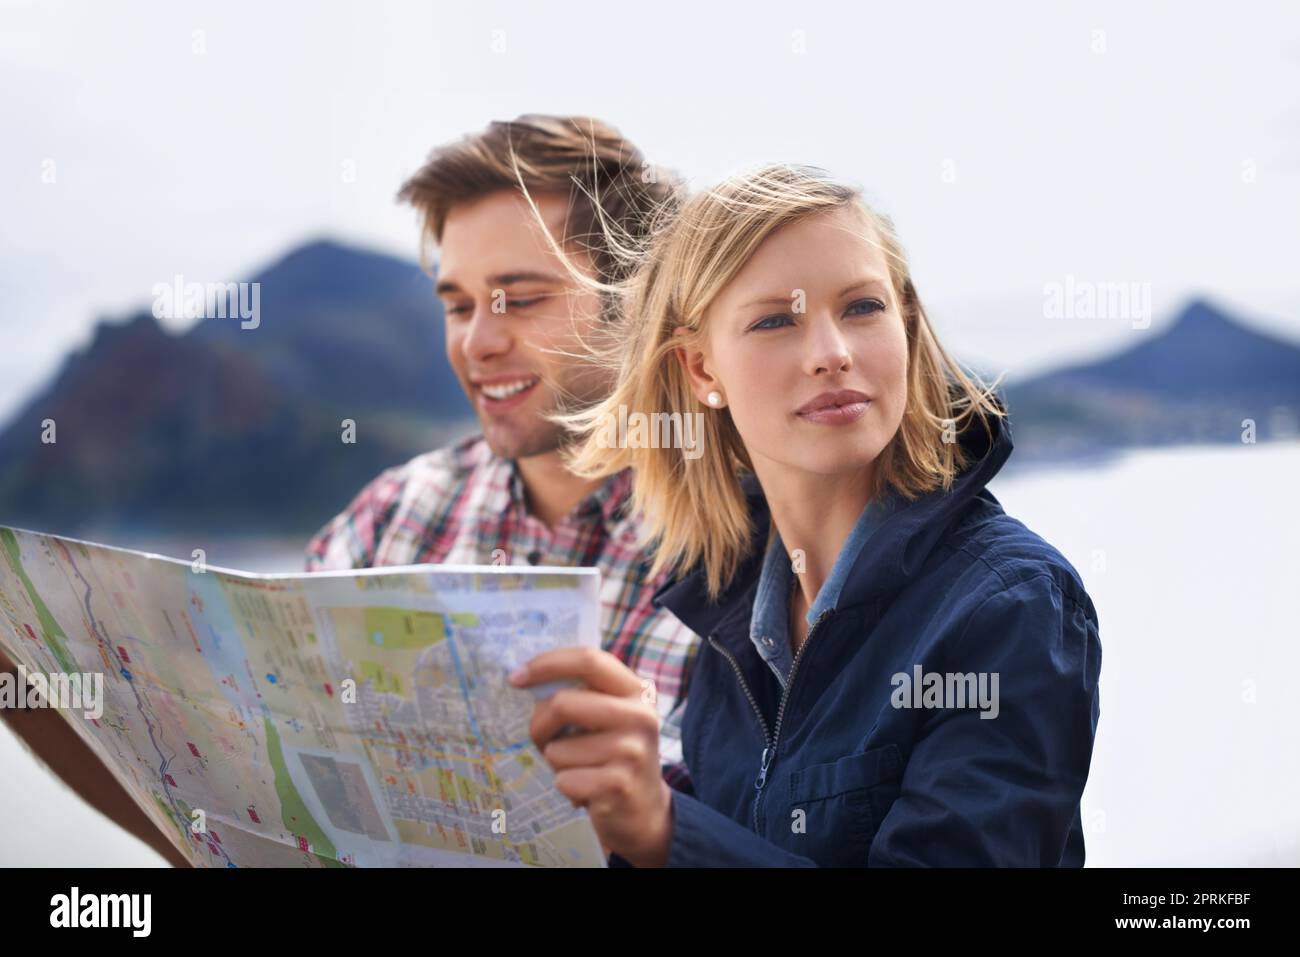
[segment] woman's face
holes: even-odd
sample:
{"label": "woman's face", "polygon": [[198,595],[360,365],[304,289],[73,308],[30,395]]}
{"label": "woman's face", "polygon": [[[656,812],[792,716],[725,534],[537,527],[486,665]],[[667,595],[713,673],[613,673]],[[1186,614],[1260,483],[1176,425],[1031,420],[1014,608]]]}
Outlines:
{"label": "woman's face", "polygon": [[698,397],[707,404],[708,392],[719,392],[744,442],[760,479],[786,469],[833,476],[869,467],[899,429],[906,403],[907,340],[884,254],[866,238],[873,233],[863,212],[852,206],[807,216],[770,234],[704,313],[705,337],[699,350],[681,354]]}

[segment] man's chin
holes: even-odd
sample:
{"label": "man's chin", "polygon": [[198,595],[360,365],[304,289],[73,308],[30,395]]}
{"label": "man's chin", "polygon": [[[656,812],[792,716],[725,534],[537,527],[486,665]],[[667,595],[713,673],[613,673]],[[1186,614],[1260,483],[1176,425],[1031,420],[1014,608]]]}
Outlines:
{"label": "man's chin", "polygon": [[526,431],[520,431],[500,423],[481,423],[484,438],[494,454],[502,459],[520,459],[548,453],[558,450],[563,445],[563,433],[556,429],[537,429]]}

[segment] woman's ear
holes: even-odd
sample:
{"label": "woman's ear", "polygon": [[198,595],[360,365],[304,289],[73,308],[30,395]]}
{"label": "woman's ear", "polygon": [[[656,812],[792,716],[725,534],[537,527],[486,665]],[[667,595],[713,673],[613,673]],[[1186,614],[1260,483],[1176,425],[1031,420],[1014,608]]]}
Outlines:
{"label": "woman's ear", "polygon": [[722,406],[722,393],[720,384],[709,372],[707,366],[707,358],[702,350],[697,347],[687,344],[690,331],[683,327],[679,327],[673,331],[676,336],[681,337],[682,344],[674,348],[674,354],[685,372],[692,391],[701,403],[715,407]]}

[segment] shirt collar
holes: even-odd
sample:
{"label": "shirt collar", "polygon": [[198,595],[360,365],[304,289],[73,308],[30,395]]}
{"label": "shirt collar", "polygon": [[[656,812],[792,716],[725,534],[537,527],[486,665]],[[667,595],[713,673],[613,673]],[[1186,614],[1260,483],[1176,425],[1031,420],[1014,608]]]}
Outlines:
{"label": "shirt collar", "polygon": [[[631,495],[632,474],[629,468],[606,478],[600,485],[581,500],[564,520],[568,521],[574,518],[590,518],[598,515],[608,530],[627,517]],[[511,504],[526,511],[527,505],[525,489],[522,476],[514,459],[497,459],[506,470],[506,482]]]}
{"label": "shirt collar", "polygon": [[755,596],[750,625],[750,639],[760,656],[767,662],[783,686],[792,662],[788,623],[789,601],[795,579],[790,561],[779,535],[773,528],[765,553]]}
{"label": "shirt collar", "polygon": [[892,511],[898,501],[887,489],[881,497],[870,501],[864,509],[832,567],[831,573],[823,584],[805,618],[810,627],[822,614],[836,608],[846,581],[867,542]]}
{"label": "shirt collar", "polygon": [[[758,582],[751,619],[750,638],[762,658],[768,662],[783,685],[792,663],[788,624],[789,602],[795,580],[789,556],[774,525]],[[809,628],[826,612],[836,607],[845,583],[859,555],[871,536],[893,509],[896,501],[887,491],[884,497],[867,503],[807,613],[805,619]]]}

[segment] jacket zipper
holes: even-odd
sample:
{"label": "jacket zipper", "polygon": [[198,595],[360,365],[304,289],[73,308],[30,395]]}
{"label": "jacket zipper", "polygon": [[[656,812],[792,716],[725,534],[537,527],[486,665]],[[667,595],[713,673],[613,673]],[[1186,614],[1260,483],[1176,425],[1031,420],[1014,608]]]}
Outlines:
{"label": "jacket zipper", "polygon": [[786,704],[793,686],[801,659],[823,621],[832,613],[833,609],[827,609],[816,619],[792,661],[791,671],[780,699],[774,733],[770,735],[767,723],[753,695],[733,654],[715,641],[716,635],[709,636],[709,643],[728,660],[760,724],[765,744],[760,760],[760,765],[755,784],[755,795],[752,808],[752,828],[759,834],[758,810],[771,762],[775,757],[780,738]]}

